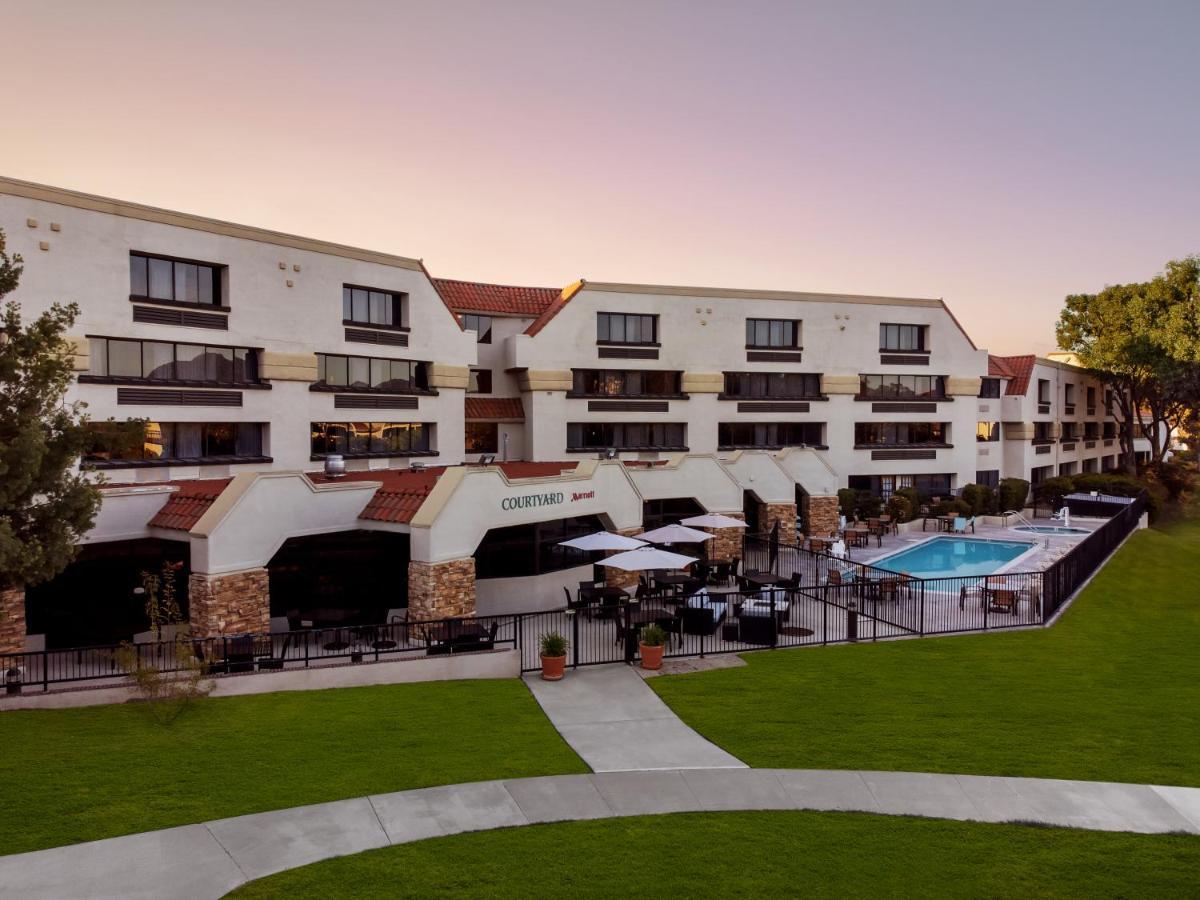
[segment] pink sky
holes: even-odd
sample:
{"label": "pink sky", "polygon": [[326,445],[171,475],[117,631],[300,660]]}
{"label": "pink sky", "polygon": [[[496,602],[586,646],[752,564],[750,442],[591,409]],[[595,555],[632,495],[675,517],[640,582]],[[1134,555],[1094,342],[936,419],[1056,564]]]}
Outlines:
{"label": "pink sky", "polygon": [[6,9],[1,67],[0,174],[423,258],[436,276],[556,287],[583,276],[588,279],[944,297],[978,344],[1004,354],[1053,349],[1053,322],[1065,294],[1152,276],[1167,259],[1200,251],[1200,76],[1193,43],[1200,32],[1200,4],[1193,2],[885,3],[481,3],[44,2]]}

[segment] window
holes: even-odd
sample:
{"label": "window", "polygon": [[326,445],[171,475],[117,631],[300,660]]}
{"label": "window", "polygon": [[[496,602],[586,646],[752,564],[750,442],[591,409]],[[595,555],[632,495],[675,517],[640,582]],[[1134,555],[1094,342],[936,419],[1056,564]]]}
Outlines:
{"label": "window", "polygon": [[360,391],[396,392],[419,392],[428,390],[428,365],[424,362],[326,354],[318,353],[317,358],[318,368],[315,388],[336,388]]}
{"label": "window", "polygon": [[947,427],[945,423],[905,422],[877,423],[873,422],[860,422],[855,424],[855,447],[878,446],[901,446],[942,445],[946,443]]}
{"label": "window", "polygon": [[597,343],[634,344],[657,344],[657,315],[615,313],[597,313]]}
{"label": "window", "polygon": [[977,422],[977,442],[992,442],[999,441],[1000,437],[1000,422]]}
{"label": "window", "polygon": [[610,397],[682,397],[681,373],[676,371],[573,369],[572,393],[583,396]]}
{"label": "window", "polygon": [[497,423],[469,422],[465,424],[465,436],[464,453],[469,454],[493,454],[498,452],[499,440],[499,427]]}
{"label": "window", "polygon": [[994,489],[999,488],[1000,470],[981,470],[976,472],[975,484]]}
{"label": "window", "polygon": [[477,344],[492,344],[492,319],[488,316],[473,314],[462,314],[461,319],[464,330],[477,332]]}
{"label": "window", "polygon": [[471,369],[469,375],[469,384],[467,389],[467,393],[479,393],[488,394],[492,393],[492,371],[489,369]]}
{"label": "window", "polygon": [[1073,462],[1065,462],[1060,464],[1059,469],[1059,476],[1070,476],[1076,474],[1077,463]]}
{"label": "window", "polygon": [[110,422],[89,422],[90,438],[83,455],[84,463],[167,462],[173,461],[234,460],[263,460],[263,423],[183,423],[130,421],[122,423]]}
{"label": "window", "polygon": [[152,300],[201,306],[221,306],[221,266],[205,263],[131,253],[130,258],[130,298],[140,300]]}
{"label": "window", "polygon": [[881,400],[942,400],[946,398],[945,387],[946,377],[926,375],[860,375],[860,391],[858,396],[862,399]]}
{"label": "window", "polygon": [[375,456],[399,456],[430,453],[432,425],[424,423],[402,422],[312,422],[311,427],[311,454],[315,457],[321,457],[327,454],[339,454],[350,457]]}
{"label": "window", "polygon": [[1072,441],[1077,439],[1077,431],[1076,433],[1077,424],[1073,422],[1063,422],[1061,438],[1064,441]]}
{"label": "window", "polygon": [[1100,423],[1093,421],[1084,423],[1084,427],[1083,436],[1085,440],[1093,440],[1099,438],[1099,433]]}
{"label": "window", "polygon": [[1082,472],[1090,474],[1099,472],[1099,461],[1096,457],[1095,458],[1087,459],[1082,462]]}
{"label": "window", "polygon": [[1048,404],[1051,402],[1050,397],[1050,384],[1049,380],[1043,379],[1038,379],[1038,404]]}
{"label": "window", "polygon": [[1116,422],[1107,421],[1103,423],[1103,439],[1112,439],[1116,437]]}
{"label": "window", "polygon": [[1064,384],[1064,403],[1068,406],[1073,406],[1075,402],[1075,384]]}
{"label": "window", "polygon": [[945,496],[951,493],[952,474],[940,474],[863,476],[848,476],[848,488],[869,491],[886,501],[894,491],[903,488],[915,488],[922,499],[928,499],[934,496]]}
{"label": "window", "polygon": [[604,553],[595,551],[582,551],[561,545],[563,541],[593,533],[605,527],[595,515],[493,529],[487,531],[474,553],[476,578],[480,580],[507,577],[524,577],[549,573],[586,565],[602,558]]}
{"label": "window", "polygon": [[1001,397],[1001,379],[997,378],[982,378],[980,390],[978,397],[982,399],[993,399]]}
{"label": "window", "polygon": [[93,337],[90,342],[88,379],[133,379],[165,383],[188,382],[211,384],[259,384],[257,349]]}
{"label": "window", "polygon": [[760,319],[748,319],[746,321],[746,348],[763,349],[777,348],[782,349],[800,349],[801,322],[792,320]]}
{"label": "window", "polygon": [[343,324],[385,326],[396,328],[407,328],[406,295],[377,289],[350,285],[343,285]]}
{"label": "window", "polygon": [[732,398],[745,399],[822,399],[821,388],[821,375],[808,373],[767,373],[725,372],[725,395]]}
{"label": "window", "polygon": [[891,324],[885,323],[880,325],[880,349],[887,351],[912,351],[923,352],[927,350],[925,338],[927,327],[922,325],[906,324]]}
{"label": "window", "polygon": [[1096,388],[1091,386],[1086,388],[1086,405],[1088,409],[1088,414],[1091,415],[1095,413],[1096,397]]}
{"label": "window", "polygon": [[1054,441],[1053,432],[1053,423],[1049,422],[1036,422],[1034,425],[1034,432],[1033,441],[1036,443],[1050,443]]}
{"label": "window", "polygon": [[1112,416],[1113,412],[1113,391],[1110,389],[1106,389],[1104,397],[1106,415]]}
{"label": "window", "polygon": [[719,423],[718,428],[718,443],[721,449],[730,449],[742,447],[765,448],[780,448],[790,446],[822,446],[824,423],[808,422],[762,423],[737,423]]}
{"label": "window", "polygon": [[567,450],[603,450],[614,447],[623,450],[686,450],[686,425],[682,423],[569,423],[567,427]]}
{"label": "window", "polygon": [[1054,465],[1046,465],[1048,466],[1032,467],[1030,480],[1031,484],[1036,485],[1053,476],[1054,472]]}

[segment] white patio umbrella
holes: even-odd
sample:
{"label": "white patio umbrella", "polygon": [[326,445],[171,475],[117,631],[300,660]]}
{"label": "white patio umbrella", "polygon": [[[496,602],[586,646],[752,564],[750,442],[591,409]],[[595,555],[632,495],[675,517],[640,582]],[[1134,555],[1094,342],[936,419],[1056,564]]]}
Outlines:
{"label": "white patio umbrella", "polygon": [[585,551],[630,550],[645,546],[646,542],[642,540],[614,533],[600,531],[591,534],[561,542],[558,544]]}
{"label": "white patio umbrella", "polygon": [[748,524],[744,521],[727,515],[710,513],[680,520],[683,526],[693,526],[699,528],[748,528]]}
{"label": "white patio umbrella", "polygon": [[682,569],[698,560],[695,558],[662,550],[653,547],[645,546],[640,548],[617,554],[600,561],[600,565],[617,568],[627,571],[644,571],[656,569]]}
{"label": "white patio umbrella", "polygon": [[714,534],[676,524],[672,524],[640,534],[640,538],[651,543],[673,544],[678,543],[698,543],[714,539]]}

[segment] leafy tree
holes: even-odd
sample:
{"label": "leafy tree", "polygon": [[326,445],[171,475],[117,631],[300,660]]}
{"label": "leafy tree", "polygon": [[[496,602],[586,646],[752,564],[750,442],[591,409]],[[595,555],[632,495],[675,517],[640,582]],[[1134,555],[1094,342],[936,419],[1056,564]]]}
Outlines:
{"label": "leafy tree", "polygon": [[1097,294],[1068,295],[1056,329],[1059,347],[1077,353],[1082,363],[1112,386],[1122,420],[1120,439],[1128,473],[1135,473],[1133,441],[1143,430],[1152,444],[1152,462],[1160,464],[1168,451],[1170,434],[1189,409],[1194,409],[1200,392],[1200,286],[1200,256],[1169,262],[1163,271],[1149,282],[1109,286]]}
{"label": "leafy tree", "polygon": [[[64,336],[78,313],[78,306],[56,304],[25,326],[17,302],[5,302],[0,320],[0,548],[0,587],[7,588],[37,583],[54,577],[74,558],[79,539],[92,525],[101,500],[97,486],[74,470],[87,434],[81,404],[65,404],[64,397],[72,377],[71,345]],[[0,230],[0,301],[16,288],[23,268],[21,256],[6,253],[4,235]]]}

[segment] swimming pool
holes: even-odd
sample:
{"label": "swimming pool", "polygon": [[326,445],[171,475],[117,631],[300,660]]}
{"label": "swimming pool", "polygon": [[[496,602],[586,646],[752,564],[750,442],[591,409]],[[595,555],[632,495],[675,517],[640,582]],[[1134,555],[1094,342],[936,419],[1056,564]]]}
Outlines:
{"label": "swimming pool", "polygon": [[973,576],[992,574],[1036,545],[1027,542],[953,537],[943,536],[934,538],[870,563],[876,567],[926,578]]}

